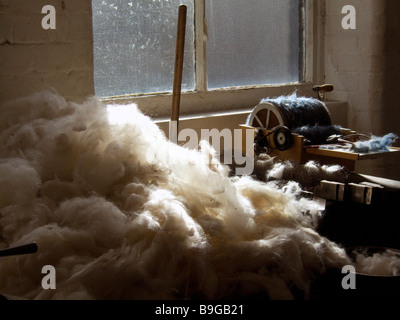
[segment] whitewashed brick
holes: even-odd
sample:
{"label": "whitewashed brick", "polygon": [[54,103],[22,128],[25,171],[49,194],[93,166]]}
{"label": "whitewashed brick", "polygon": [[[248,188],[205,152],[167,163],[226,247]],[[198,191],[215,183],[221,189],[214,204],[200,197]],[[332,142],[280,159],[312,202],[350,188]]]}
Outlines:
{"label": "whitewashed brick", "polygon": [[[53,87],[66,97],[75,97],[91,95],[94,93],[93,82],[93,73],[91,0],[0,0],[0,103],[11,99],[20,97],[48,87]],[[56,10],[56,30],[43,30],[41,23],[44,16],[41,12],[43,5],[53,5]]]}

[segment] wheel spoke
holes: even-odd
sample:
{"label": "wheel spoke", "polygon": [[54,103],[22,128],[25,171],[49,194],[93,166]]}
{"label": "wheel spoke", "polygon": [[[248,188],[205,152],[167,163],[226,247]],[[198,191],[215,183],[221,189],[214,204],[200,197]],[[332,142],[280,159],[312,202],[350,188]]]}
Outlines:
{"label": "wheel spoke", "polygon": [[255,113],[254,117],[262,129],[263,127],[264,129],[264,127],[262,122],[256,114]]}
{"label": "wheel spoke", "polygon": [[267,113],[266,122],[265,128],[269,128],[269,124],[270,120],[271,110],[268,109]]}

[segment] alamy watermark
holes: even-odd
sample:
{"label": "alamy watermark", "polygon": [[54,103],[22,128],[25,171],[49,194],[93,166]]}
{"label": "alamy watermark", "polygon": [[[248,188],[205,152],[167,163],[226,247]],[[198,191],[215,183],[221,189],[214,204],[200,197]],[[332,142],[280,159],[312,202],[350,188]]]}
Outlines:
{"label": "alamy watermark", "polygon": [[347,5],[342,8],[342,9],[341,13],[346,15],[343,17],[341,25],[344,30],[348,30],[350,29],[355,30],[356,28],[356,10],[354,6],[350,5]]}
{"label": "alamy watermark", "polygon": [[350,290],[348,289],[355,290],[356,288],[356,272],[355,267],[350,265],[347,265],[342,268],[342,274],[346,274],[346,276],[344,276],[341,282],[342,288],[345,290]]}
{"label": "alamy watermark", "polygon": [[49,289],[53,290],[56,289],[56,270],[54,266],[50,265],[47,265],[42,268],[41,273],[46,275],[42,278],[41,285],[44,290],[49,290]]}
{"label": "alamy watermark", "polygon": [[[149,148],[146,157],[147,161],[151,162],[159,160],[172,165],[179,164],[186,164],[188,160],[184,157],[185,149],[197,149],[202,140],[208,141],[210,145],[216,152],[216,156],[220,156],[220,161],[226,165],[234,165],[236,175],[248,175],[252,174],[254,167],[254,129],[225,129],[221,130],[215,129],[200,129],[200,137],[195,129],[186,128],[181,130],[177,133],[178,124],[177,121],[170,121],[169,126],[169,133],[170,141],[176,144],[180,142],[185,143],[175,150],[168,150],[168,152],[162,152]],[[190,163],[195,164],[211,164],[213,157],[201,158],[194,157],[189,159]],[[220,143],[223,139],[223,144]],[[197,159],[200,162],[196,163]]]}
{"label": "alamy watermark", "polygon": [[50,5],[44,5],[41,11],[42,14],[46,14],[42,19],[41,25],[44,30],[55,29],[56,29],[56,10],[54,6]]}

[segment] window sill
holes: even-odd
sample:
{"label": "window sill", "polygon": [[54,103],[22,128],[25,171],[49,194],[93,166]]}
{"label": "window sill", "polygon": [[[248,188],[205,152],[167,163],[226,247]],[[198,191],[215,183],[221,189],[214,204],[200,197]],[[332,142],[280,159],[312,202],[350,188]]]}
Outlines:
{"label": "window sill", "polygon": [[[238,129],[240,124],[245,124],[248,116],[252,111],[253,109],[258,103],[249,108],[234,110],[230,110],[218,112],[213,112],[198,114],[188,115],[180,117],[179,122],[179,130],[187,129],[194,129],[200,137],[201,129],[216,129],[220,131],[224,129],[229,129],[231,130]],[[325,103],[331,115],[332,124],[336,125],[340,125],[343,127],[348,127],[348,103],[344,101],[328,100]],[[170,119],[166,117],[162,118],[157,118],[153,120],[168,137],[169,131],[169,125]]]}
{"label": "window sill", "polygon": [[[208,115],[217,113],[234,113],[238,110],[250,110],[260,102],[264,98],[291,94],[296,91],[299,95],[312,96],[316,94],[312,89],[312,83],[299,83],[295,84],[230,88],[205,92],[189,92],[181,94],[180,109],[180,118],[189,116],[194,117],[199,114]],[[162,94],[131,96],[124,96],[100,99],[107,104],[120,104],[135,103],[143,113],[156,120],[170,117],[171,113],[172,97],[172,93],[162,93]]]}
{"label": "window sill", "polygon": [[[204,114],[185,116],[180,117],[179,122],[179,130],[188,129],[194,129],[200,137],[201,129],[217,129],[220,131],[224,129],[228,129],[233,130],[239,128],[239,124],[244,124],[246,121],[248,116],[251,112],[253,108],[246,109],[232,111],[220,112],[212,112]],[[169,127],[170,119],[166,118],[156,119],[154,121],[166,135],[168,138],[169,132]]]}

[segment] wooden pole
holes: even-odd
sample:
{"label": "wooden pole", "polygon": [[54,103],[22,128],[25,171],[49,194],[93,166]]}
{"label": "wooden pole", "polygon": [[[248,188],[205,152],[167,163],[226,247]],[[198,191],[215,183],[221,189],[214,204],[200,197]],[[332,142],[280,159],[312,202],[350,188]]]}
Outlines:
{"label": "wooden pole", "polygon": [[177,31],[176,50],[175,63],[174,78],[173,87],[172,108],[171,121],[176,122],[176,132],[170,132],[170,141],[171,139],[171,134],[175,135],[176,142],[177,140],[178,132],[178,128],[180,108],[181,89],[182,81],[183,64],[184,56],[185,36],[186,28],[186,23],[187,7],[184,5],[180,5],[178,13],[178,22]]}
{"label": "wooden pole", "polygon": [[38,247],[36,243],[30,243],[28,244],[19,246],[5,249],[0,250],[0,257],[7,256],[20,255],[36,253],[38,251]]}

